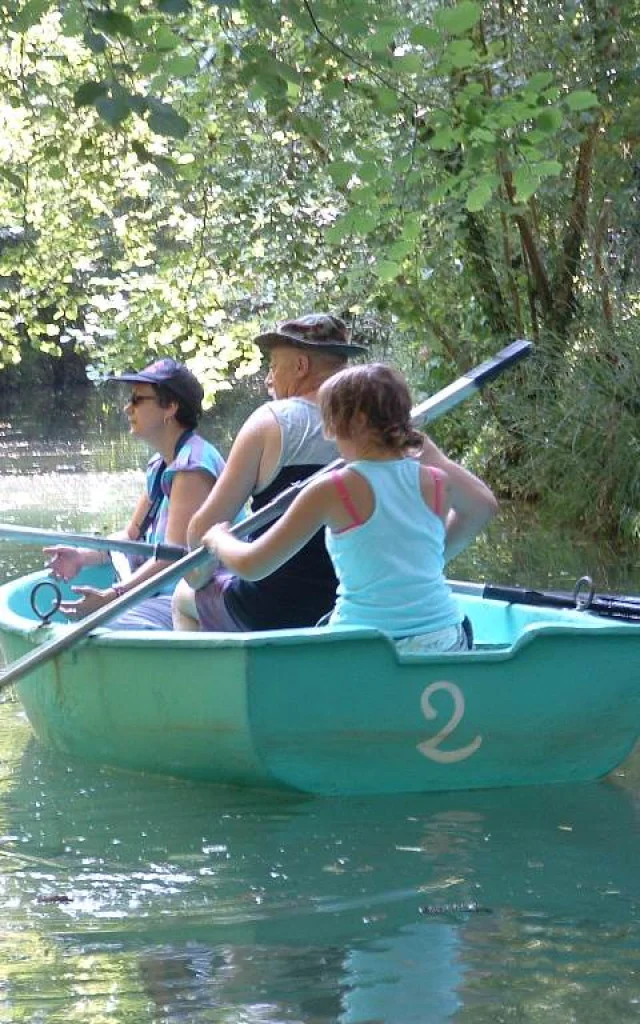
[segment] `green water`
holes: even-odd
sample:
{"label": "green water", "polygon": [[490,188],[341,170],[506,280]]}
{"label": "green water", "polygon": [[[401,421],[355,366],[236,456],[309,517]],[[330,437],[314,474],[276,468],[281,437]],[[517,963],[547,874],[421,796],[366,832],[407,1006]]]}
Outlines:
{"label": "green water", "polygon": [[[120,773],[66,761],[35,744],[18,702],[9,694],[0,699],[0,1023],[247,1024],[418,1024],[507,1022],[605,1024],[640,1020],[640,756],[632,757],[609,781],[583,786],[384,798],[327,800],[231,790]],[[1,521],[76,530],[119,525],[140,488],[145,454],[123,434],[121,419],[112,410],[93,407],[6,410],[0,415]],[[486,540],[453,566],[455,576],[559,586],[589,570],[603,589],[640,590],[633,552],[621,557],[593,539],[553,535],[517,510],[507,509]],[[0,578],[41,566],[40,550],[0,544]],[[232,421],[218,417],[205,431],[224,448]]]}

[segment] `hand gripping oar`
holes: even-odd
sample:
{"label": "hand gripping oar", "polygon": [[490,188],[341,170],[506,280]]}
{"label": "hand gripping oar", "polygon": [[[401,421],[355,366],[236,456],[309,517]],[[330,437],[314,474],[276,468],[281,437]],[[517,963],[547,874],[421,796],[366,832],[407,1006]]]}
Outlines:
{"label": "hand gripping oar", "polygon": [[129,555],[137,555],[155,558],[159,560],[175,561],[185,556],[187,549],[177,545],[155,544],[81,533],[65,532],[0,523],[0,540],[10,540],[23,544],[46,545],[60,545],[107,551],[117,551]]}
{"label": "hand gripping oar", "polygon": [[595,593],[590,577],[582,577],[578,582],[573,592],[547,591],[508,585],[485,584],[456,581],[449,581],[455,593],[476,596],[486,599],[499,600],[513,604],[583,611],[588,611],[602,616],[640,622],[640,598],[631,596],[623,596]]}
{"label": "hand gripping oar", "polygon": [[[13,662],[0,676],[0,691],[15,682],[33,669],[72,646],[80,639],[117,616],[129,607],[191,571],[211,557],[204,547],[200,547],[85,618],[72,628]],[[530,353],[532,344],[525,340],[517,340],[489,359],[419,405],[412,412],[412,422],[418,426],[434,420],[479,390],[487,383]],[[312,481],[344,463],[337,460],[301,482],[293,484],[259,511],[234,526],[231,531],[234,536],[242,538],[278,518],[289,506],[300,491]]]}

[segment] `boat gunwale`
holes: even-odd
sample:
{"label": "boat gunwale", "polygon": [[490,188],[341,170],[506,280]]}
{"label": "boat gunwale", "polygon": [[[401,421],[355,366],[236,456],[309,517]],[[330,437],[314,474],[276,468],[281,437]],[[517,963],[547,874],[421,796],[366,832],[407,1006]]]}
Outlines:
{"label": "boat gunwale", "polygon": [[[436,662],[503,661],[512,658],[537,638],[563,635],[604,637],[629,635],[640,631],[640,623],[612,620],[588,611],[549,608],[549,618],[544,616],[543,608],[490,599],[491,606],[500,608],[508,618],[512,610],[536,615],[535,620],[520,625],[518,634],[512,642],[481,645],[467,651],[416,653],[400,653],[389,636],[374,628],[342,625],[266,631],[229,632],[183,632],[164,630],[119,630],[101,626],[68,650],[75,652],[83,647],[156,648],[169,647],[177,652],[186,649],[229,650],[251,648],[310,646],[365,639],[381,641],[391,649],[398,665],[432,664]],[[12,596],[24,590],[29,583],[37,583],[49,575],[40,570],[0,585],[0,631],[20,636],[37,647],[74,629],[76,624],[60,622],[37,623],[13,610],[9,603]],[[485,605],[488,599],[478,596],[466,596],[465,601],[470,608]]]}

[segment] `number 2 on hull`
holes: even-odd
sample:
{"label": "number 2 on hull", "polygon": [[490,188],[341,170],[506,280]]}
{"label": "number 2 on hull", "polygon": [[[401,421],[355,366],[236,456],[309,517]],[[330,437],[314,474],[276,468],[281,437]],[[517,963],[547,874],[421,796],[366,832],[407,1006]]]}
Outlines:
{"label": "number 2 on hull", "polygon": [[437,712],[433,707],[430,701],[431,695],[440,690],[444,690],[451,695],[453,702],[453,712],[448,722],[433,737],[418,744],[417,748],[423,756],[442,764],[455,763],[471,757],[478,749],[482,742],[482,735],[477,735],[473,741],[467,745],[454,750],[440,750],[440,744],[449,737],[463,718],[465,707],[464,697],[459,687],[454,683],[447,681],[436,681],[428,686],[423,692],[421,698],[421,709],[426,719],[431,721],[437,717]]}

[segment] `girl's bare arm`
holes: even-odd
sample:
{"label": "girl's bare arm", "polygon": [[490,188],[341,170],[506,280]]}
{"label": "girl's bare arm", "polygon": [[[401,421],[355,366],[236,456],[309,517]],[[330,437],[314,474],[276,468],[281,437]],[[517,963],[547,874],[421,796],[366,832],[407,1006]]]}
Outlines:
{"label": "girl's bare arm", "polygon": [[297,497],[281,518],[256,540],[250,543],[239,540],[230,534],[228,523],[215,526],[204,535],[203,544],[210,552],[218,557],[225,566],[244,579],[259,580],[271,574],[300,550],[323,525],[331,524],[335,517],[335,487],[329,479],[320,479],[306,487]]}
{"label": "girl's bare arm", "polygon": [[445,559],[449,561],[466,548],[498,512],[498,502],[490,488],[480,478],[449,458],[426,436],[420,460],[423,465],[432,465],[442,469],[447,473],[448,486],[447,490],[450,508],[445,521],[447,537],[445,552]]}

